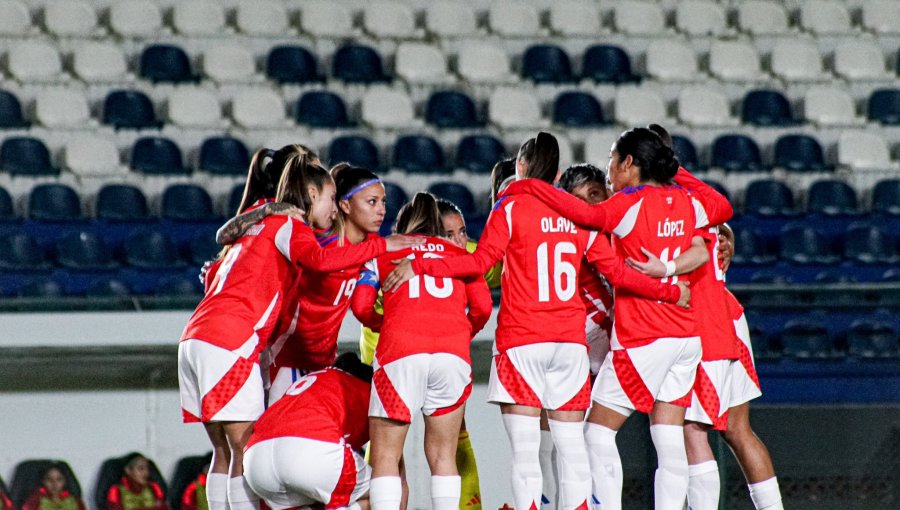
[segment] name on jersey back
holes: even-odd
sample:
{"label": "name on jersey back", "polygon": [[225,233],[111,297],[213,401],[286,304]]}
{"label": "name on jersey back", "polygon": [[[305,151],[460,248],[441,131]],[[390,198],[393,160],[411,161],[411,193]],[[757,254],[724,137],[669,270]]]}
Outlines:
{"label": "name on jersey back", "polygon": [[425,243],[417,246],[413,246],[410,248],[412,251],[429,252],[441,252],[445,251],[445,246],[441,244],[429,243]]}
{"label": "name on jersey back", "polygon": [[564,233],[577,234],[576,227],[572,221],[562,217],[542,217],[540,221],[541,227],[541,231],[545,233]]}
{"label": "name on jersey back", "polygon": [[678,237],[684,235],[684,220],[671,221],[667,218],[663,221],[658,222],[658,228],[657,237]]}

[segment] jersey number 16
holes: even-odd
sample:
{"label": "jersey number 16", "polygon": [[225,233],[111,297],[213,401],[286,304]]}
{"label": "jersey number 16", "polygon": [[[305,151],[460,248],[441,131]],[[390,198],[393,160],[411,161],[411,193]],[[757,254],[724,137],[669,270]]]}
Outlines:
{"label": "jersey number 16", "polygon": [[[563,255],[573,255],[577,253],[576,245],[571,242],[560,242],[555,244],[553,251],[553,280],[555,294],[560,301],[567,301],[575,295],[577,287],[577,274],[576,267],[571,263],[563,260]],[[548,243],[544,242],[539,245],[537,249],[538,293],[538,302],[550,302],[550,268]]]}

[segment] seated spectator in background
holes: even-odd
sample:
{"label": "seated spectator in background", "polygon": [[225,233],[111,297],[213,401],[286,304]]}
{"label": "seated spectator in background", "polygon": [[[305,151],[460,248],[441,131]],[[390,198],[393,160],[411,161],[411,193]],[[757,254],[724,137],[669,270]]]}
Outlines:
{"label": "seated spectator in background", "polygon": [[196,479],[187,486],[183,492],[181,498],[181,510],[209,510],[208,500],[206,494],[206,487],[207,473],[209,469],[208,463],[203,468]]}
{"label": "seated spectator in background", "polygon": [[159,484],[150,479],[150,464],[146,457],[138,453],[133,453],[126,457],[122,477],[119,483],[111,486],[107,494],[107,505],[106,510],[168,510],[163,491]]}
{"label": "seated spectator in background", "polygon": [[22,510],[85,510],[85,505],[83,501],[66,490],[66,476],[61,466],[57,464],[51,464],[44,473],[41,479],[41,484],[22,506]]}

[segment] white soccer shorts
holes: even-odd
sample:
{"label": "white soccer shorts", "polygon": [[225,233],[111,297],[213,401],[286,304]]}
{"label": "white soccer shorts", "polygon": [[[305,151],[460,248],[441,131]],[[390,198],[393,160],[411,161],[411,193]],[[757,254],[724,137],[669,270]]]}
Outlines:
{"label": "white soccer shorts", "polygon": [[428,353],[411,355],[391,362],[383,366],[377,364],[377,351],[369,409],[369,416],[384,418],[410,423],[412,419],[412,412],[420,411],[427,416],[437,416],[451,412],[464,404],[472,391],[472,376],[470,364],[456,355],[444,353]]}
{"label": "white soccer shorts", "polygon": [[579,343],[543,342],[510,348],[501,354],[496,354],[493,358],[488,391],[488,401],[497,404],[515,404],[551,410],[587,410],[590,405],[590,391],[589,362],[586,346]]}
{"label": "white soccer shorts", "polygon": [[727,429],[727,413],[732,392],[733,365],[740,363],[736,360],[701,361],[692,391],[691,404],[686,412],[685,420],[711,425],[715,430],[723,431]]}
{"label": "white soccer shorts", "polygon": [[745,316],[742,313],[738,320],[733,321],[736,333],[741,342],[738,362],[732,366],[733,370],[731,388],[731,393],[729,397],[728,407],[734,407],[754,399],[762,395],[759,379],[755,367],[749,329]]}
{"label": "white soccer shorts", "polygon": [[264,399],[263,382],[257,357],[254,353],[249,359],[237,353],[200,340],[190,339],[179,343],[178,352],[178,364],[179,384],[183,418],[185,422],[218,422],[223,421],[248,422],[257,420],[264,410]]}

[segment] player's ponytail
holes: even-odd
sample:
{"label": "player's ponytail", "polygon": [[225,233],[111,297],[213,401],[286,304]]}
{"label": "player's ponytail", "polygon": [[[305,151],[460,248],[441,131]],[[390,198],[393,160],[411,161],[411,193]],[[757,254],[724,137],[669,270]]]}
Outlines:
{"label": "player's ponytail", "polygon": [[661,184],[670,184],[680,165],[672,149],[666,145],[657,133],[647,128],[634,128],[621,134],[614,146],[621,162],[628,156],[632,156],[634,163],[640,170],[640,182],[652,181]]}
{"label": "player's ponytail", "polygon": [[271,149],[265,148],[259,150],[253,155],[249,166],[248,173],[241,201],[235,214],[241,214],[258,200],[271,198],[275,196],[277,189],[285,165],[285,161],[293,152],[302,152],[308,155],[312,160],[318,160],[318,155],[306,146],[297,144],[285,146],[276,151]]}
{"label": "player's ponytail", "polygon": [[434,236],[443,236],[443,226],[436,198],[432,194],[425,192],[418,192],[413,196],[412,200],[401,208],[398,214],[396,225],[396,232],[402,234],[418,234]]}
{"label": "player's ponytail", "polygon": [[516,162],[514,158],[510,158],[499,161],[495,164],[491,173],[491,204],[495,203],[499,194],[505,187],[510,182],[515,179],[516,167]]}
{"label": "player's ponytail", "polygon": [[[309,186],[314,186],[317,190],[321,191],[326,183],[333,182],[330,174],[318,164],[318,158],[309,152],[294,149],[284,156],[281,176],[276,193],[276,201],[288,203],[305,211],[308,217],[312,204],[312,200],[309,194]],[[281,160],[276,161],[281,164]]]}
{"label": "player's ponytail", "polygon": [[525,166],[524,174],[520,177],[539,179],[552,184],[556,179],[559,169],[559,147],[558,142],[554,136],[546,132],[539,132],[537,136],[526,141],[521,147],[518,153],[517,160]]}

